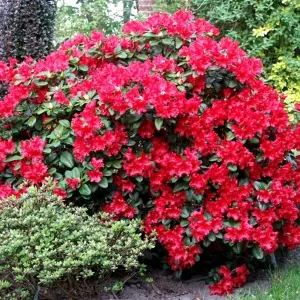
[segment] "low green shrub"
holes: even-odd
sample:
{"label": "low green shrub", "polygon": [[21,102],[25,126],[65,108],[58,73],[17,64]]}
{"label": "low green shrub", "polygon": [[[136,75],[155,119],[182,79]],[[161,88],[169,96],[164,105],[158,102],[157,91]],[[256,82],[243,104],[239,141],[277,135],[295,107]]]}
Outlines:
{"label": "low green shrub", "polygon": [[0,283],[0,299],[17,299],[29,297],[38,290],[44,288],[47,294],[47,287],[60,286],[66,291],[72,290],[77,280],[89,278],[100,278],[118,269],[133,270],[139,268],[139,258],[145,249],[153,247],[153,238],[142,238],[140,231],[141,222],[137,220],[127,221],[123,220],[117,221],[108,218],[105,214],[89,216],[84,208],[74,208],[65,206],[59,198],[52,193],[54,187],[47,184],[38,189],[34,187],[29,187],[27,193],[23,194],[19,200],[11,197],[1,202],[0,215],[0,262],[2,277]]}

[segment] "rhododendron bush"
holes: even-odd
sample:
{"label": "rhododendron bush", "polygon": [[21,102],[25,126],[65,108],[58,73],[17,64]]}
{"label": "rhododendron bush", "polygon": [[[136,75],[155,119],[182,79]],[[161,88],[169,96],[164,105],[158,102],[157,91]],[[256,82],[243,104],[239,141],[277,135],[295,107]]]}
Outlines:
{"label": "rhododendron bush", "polygon": [[[238,44],[228,38],[218,39],[219,30],[202,19],[195,20],[190,12],[180,11],[173,15],[157,13],[143,22],[132,21],[123,26],[123,37],[106,37],[100,32],[93,32],[90,37],[79,35],[61,45],[60,49],[37,63],[28,58],[21,65],[11,59],[10,65],[0,64],[0,79],[9,83],[9,92],[0,103],[1,129],[0,153],[1,161],[1,197],[21,193],[15,188],[25,179],[33,184],[39,184],[52,175],[57,182],[56,193],[66,198],[66,201],[114,214],[116,218],[143,218],[146,234],[156,230],[159,241],[167,251],[167,260],[173,270],[183,270],[194,266],[202,254],[212,251],[226,253],[232,261],[236,257],[245,262],[252,259],[262,260],[282,246],[292,249],[300,244],[300,229],[298,225],[300,176],[295,149],[300,149],[299,128],[291,126],[279,95],[259,77],[263,67],[260,60],[248,57]],[[220,282],[211,287],[213,293],[226,294],[245,282],[248,271],[242,262],[230,270],[224,265],[219,271]]]}

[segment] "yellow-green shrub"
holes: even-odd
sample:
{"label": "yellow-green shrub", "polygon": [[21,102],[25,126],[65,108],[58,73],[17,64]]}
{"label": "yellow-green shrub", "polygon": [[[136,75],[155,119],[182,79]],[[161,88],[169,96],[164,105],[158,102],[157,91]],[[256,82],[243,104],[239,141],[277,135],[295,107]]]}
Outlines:
{"label": "yellow-green shrub", "polygon": [[136,270],[140,267],[138,259],[145,250],[154,246],[151,238],[142,238],[140,231],[141,224],[139,220],[125,221],[114,221],[105,214],[89,216],[86,209],[66,207],[59,198],[53,194],[53,185],[47,184],[38,189],[30,186],[27,193],[23,194],[19,200],[13,197],[0,202],[0,299],[31,299],[36,291],[54,287],[65,287],[61,290],[70,291],[71,295],[77,280],[84,280],[88,278],[100,278],[120,268],[127,270]]}

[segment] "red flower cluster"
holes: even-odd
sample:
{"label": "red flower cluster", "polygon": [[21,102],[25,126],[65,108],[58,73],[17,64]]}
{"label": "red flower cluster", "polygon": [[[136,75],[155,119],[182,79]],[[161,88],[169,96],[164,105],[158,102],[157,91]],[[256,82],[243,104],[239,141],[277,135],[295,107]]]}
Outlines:
{"label": "red flower cluster", "polygon": [[[99,207],[118,218],[143,217],[146,234],[156,230],[158,239],[167,251],[167,260],[173,270],[181,270],[194,266],[200,255],[213,246],[224,254],[239,247],[245,260],[270,255],[280,247],[294,248],[300,244],[299,210],[300,196],[300,178],[298,153],[300,128],[292,127],[277,92],[259,78],[263,66],[258,59],[248,57],[237,43],[228,38],[214,39],[219,33],[218,29],[202,19],[196,20],[189,11],[179,11],[173,15],[158,13],[143,21],[128,22],[123,29],[124,37],[105,37],[101,32],[93,32],[90,37],[79,35],[63,44],[58,51],[37,62],[27,59],[21,65],[12,59],[9,66],[0,62],[0,79],[10,84],[8,93],[0,103],[0,119],[6,129],[0,132],[0,174],[2,197],[15,193],[14,187],[24,179],[38,185],[51,175],[58,183],[57,194],[77,203],[87,200],[90,207]],[[237,268],[234,274],[224,267],[220,271],[223,278],[211,291],[221,294],[228,293],[245,281],[246,268]]]}
{"label": "red flower cluster", "polygon": [[210,285],[211,295],[216,295],[214,294],[225,296],[232,293],[233,289],[241,287],[246,281],[247,279],[247,275],[250,273],[245,264],[239,267],[235,268],[233,272],[229,271],[231,270],[224,265],[222,266],[221,266],[218,272],[222,277],[220,281],[214,284]]}

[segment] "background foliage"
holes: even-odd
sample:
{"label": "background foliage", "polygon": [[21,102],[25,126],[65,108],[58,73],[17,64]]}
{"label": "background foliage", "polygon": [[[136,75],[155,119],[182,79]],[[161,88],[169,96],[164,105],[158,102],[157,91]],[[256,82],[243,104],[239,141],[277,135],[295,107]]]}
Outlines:
{"label": "background foliage", "polygon": [[56,28],[56,40],[58,43],[73,36],[74,34],[79,32],[84,34],[88,34],[93,30],[101,30],[108,34],[117,33],[125,22],[129,21],[133,16],[136,9],[136,4],[135,0],[78,0],[76,5],[66,5],[64,0],[58,0],[58,4]]}

